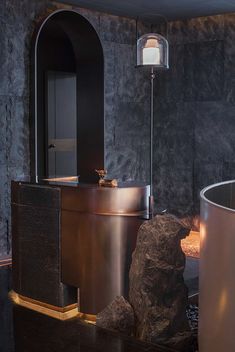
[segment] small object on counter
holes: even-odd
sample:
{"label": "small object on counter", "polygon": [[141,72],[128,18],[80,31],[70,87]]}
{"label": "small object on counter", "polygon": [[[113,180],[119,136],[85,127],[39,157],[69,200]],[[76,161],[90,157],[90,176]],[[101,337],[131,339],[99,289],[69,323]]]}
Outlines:
{"label": "small object on counter", "polygon": [[98,175],[101,181],[102,180],[103,180],[107,174],[107,170],[101,169],[95,169],[95,171]]}
{"label": "small object on counter", "polygon": [[97,169],[95,170],[98,175],[100,179],[99,180],[99,185],[105,187],[117,187],[118,185],[118,183],[116,179],[105,179],[105,177],[107,174],[107,170],[102,170],[104,169],[97,170]]}
{"label": "small object on counter", "polygon": [[118,185],[118,183],[116,179],[100,179],[99,181],[99,185],[105,187],[117,187]]}

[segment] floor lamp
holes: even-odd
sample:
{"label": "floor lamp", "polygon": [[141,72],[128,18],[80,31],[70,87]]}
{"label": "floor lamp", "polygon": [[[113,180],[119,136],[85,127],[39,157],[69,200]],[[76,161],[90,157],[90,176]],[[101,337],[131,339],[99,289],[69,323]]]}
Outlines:
{"label": "floor lamp", "polygon": [[154,207],[153,184],[153,143],[154,121],[154,88],[155,70],[161,70],[169,68],[169,48],[168,41],[162,36],[158,34],[153,33],[149,33],[140,37],[137,41],[137,67],[148,67],[150,70],[150,82],[151,86],[150,107],[150,186],[149,209],[149,218],[152,218],[154,215]]}

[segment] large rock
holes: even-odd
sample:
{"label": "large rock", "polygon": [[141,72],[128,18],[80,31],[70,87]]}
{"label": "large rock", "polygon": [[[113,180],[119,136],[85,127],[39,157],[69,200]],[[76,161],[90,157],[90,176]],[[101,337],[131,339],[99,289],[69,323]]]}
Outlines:
{"label": "large rock", "polygon": [[187,289],[184,283],[183,274],[185,266],[185,256],[181,248],[180,241],[189,233],[190,229],[185,227],[185,223],[171,215],[159,215],[149,221],[143,223],[139,230],[136,249],[133,254],[132,263],[130,271],[130,288],[129,299],[135,313],[136,319],[136,336],[142,340],[155,343],[165,343],[176,347],[180,347],[181,351],[186,350],[185,344],[188,345],[191,335],[186,315],[187,297]]}
{"label": "large rock", "polygon": [[115,330],[122,333],[128,335],[132,335],[134,328],[134,314],[133,310],[131,306],[122,296],[118,296],[115,300],[110,303],[104,310],[97,315],[96,325],[100,327]]}

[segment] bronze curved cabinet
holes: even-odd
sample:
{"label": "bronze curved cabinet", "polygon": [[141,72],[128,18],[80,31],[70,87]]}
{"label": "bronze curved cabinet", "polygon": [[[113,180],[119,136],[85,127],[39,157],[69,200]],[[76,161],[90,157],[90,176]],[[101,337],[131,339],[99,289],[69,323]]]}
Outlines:
{"label": "bronze curved cabinet", "polygon": [[93,185],[79,187],[75,189],[67,188],[62,189],[62,282],[79,288],[79,298],[80,312],[88,314],[96,314],[106,307],[116,296],[122,295],[128,299],[129,280],[129,271],[132,253],[135,247],[137,234],[139,228],[147,211],[149,190],[148,186],[140,186],[128,184],[123,184],[119,188],[105,188]]}

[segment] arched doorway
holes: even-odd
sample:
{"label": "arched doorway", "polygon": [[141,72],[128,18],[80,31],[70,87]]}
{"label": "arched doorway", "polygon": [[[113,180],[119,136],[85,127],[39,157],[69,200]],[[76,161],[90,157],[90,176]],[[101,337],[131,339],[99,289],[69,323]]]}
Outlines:
{"label": "arched doorway", "polygon": [[32,62],[32,126],[31,150],[32,148],[31,172],[33,179],[39,180],[50,177],[73,176],[79,175],[82,182],[96,182],[97,176],[94,169],[104,168],[104,63],[102,46],[96,31],[86,18],[72,10],[60,10],[53,13],[45,19],[38,29],[33,43]]}

